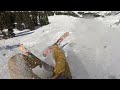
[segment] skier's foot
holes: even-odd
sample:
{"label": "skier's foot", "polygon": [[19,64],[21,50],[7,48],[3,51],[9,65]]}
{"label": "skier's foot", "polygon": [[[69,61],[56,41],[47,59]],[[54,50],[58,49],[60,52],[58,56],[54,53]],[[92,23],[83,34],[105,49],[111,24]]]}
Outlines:
{"label": "skier's foot", "polygon": [[23,44],[20,44],[19,47],[18,47],[20,51],[22,51],[24,55],[28,56],[29,55],[29,51],[25,48]]}

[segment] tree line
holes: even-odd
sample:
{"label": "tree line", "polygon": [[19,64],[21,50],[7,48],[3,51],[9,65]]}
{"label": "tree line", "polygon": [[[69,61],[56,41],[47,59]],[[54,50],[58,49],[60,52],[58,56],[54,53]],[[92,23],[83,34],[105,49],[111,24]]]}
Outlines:
{"label": "tree line", "polygon": [[28,29],[33,30],[38,26],[43,26],[49,24],[48,16],[59,15],[67,15],[71,16],[78,17],[76,14],[71,11],[63,11],[65,12],[57,11],[0,11],[0,30],[12,28],[12,29],[14,28],[18,28],[16,29],[21,30]]}
{"label": "tree line", "polygon": [[0,30],[12,28],[13,30],[13,28],[17,28],[19,30],[27,29],[34,30],[36,26],[41,26],[49,24],[47,12],[46,14],[46,11],[0,11]]}

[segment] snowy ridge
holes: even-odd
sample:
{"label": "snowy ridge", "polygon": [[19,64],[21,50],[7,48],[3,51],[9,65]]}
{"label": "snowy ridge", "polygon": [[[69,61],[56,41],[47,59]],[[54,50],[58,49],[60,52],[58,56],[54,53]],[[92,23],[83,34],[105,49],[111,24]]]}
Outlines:
{"label": "snowy ridge", "polygon": [[94,19],[98,20],[112,28],[118,28],[120,21],[120,11],[72,11],[75,13],[80,17],[82,17],[82,15],[78,14],[78,12],[91,13],[98,13],[96,14],[100,15],[105,17],[99,17]]}

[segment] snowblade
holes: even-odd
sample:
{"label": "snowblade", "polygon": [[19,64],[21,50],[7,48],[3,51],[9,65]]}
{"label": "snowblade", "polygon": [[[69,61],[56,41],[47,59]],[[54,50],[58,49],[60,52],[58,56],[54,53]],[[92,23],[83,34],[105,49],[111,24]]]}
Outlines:
{"label": "snowblade", "polygon": [[54,68],[48,64],[41,60],[30,52],[30,55],[35,57],[35,58],[40,60],[40,64],[42,64],[46,70],[54,72],[53,71]]}
{"label": "snowblade", "polygon": [[[36,59],[40,61],[39,64],[42,64],[47,71],[52,71],[52,73],[54,68],[40,59],[37,57],[32,53],[24,46],[24,48],[28,51],[30,56],[35,58]],[[18,44],[18,46],[19,46],[19,45]]]}

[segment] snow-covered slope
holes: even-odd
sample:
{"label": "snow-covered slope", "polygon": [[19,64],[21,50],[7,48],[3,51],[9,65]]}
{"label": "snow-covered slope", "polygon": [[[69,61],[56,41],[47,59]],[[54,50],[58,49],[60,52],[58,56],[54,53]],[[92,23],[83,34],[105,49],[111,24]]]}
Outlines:
{"label": "snow-covered slope", "polygon": [[98,17],[94,19],[98,20],[103,23],[107,25],[112,28],[120,28],[118,27],[120,23],[120,11],[72,11],[75,13],[80,17],[84,17],[80,14],[78,13],[80,12],[89,13],[93,13],[97,14],[101,16],[105,16],[103,17]]}
{"label": "snow-covered slope", "polygon": [[120,13],[116,15],[112,15],[104,17],[105,18],[99,17],[95,19],[98,20],[103,23],[107,25],[112,28],[119,28],[120,20]]}
{"label": "snow-covered slope", "polygon": [[120,33],[119,29],[113,29],[108,26],[102,22],[96,19],[92,19],[76,18],[76,17],[60,15],[60,16],[55,15],[55,16],[49,16],[50,24],[46,26],[44,26],[34,31],[29,32],[28,30],[20,32],[16,31],[18,37],[6,40],[1,40],[0,43],[0,78],[10,78],[9,75],[7,67],[7,62],[11,56],[15,54],[21,52],[16,48],[16,44],[21,43],[22,43],[33,53],[38,57],[44,60],[44,58],[41,53],[43,49],[50,45],[51,45],[65,32],[69,30],[70,34],[62,43],[62,45],[69,43],[62,49],[64,49],[68,57],[67,63],[68,62],[69,63],[73,78],[75,79],[88,78],[120,78],[120,70],[119,72],[120,64],[119,65],[120,54],[119,56],[120,42],[119,44]]}

